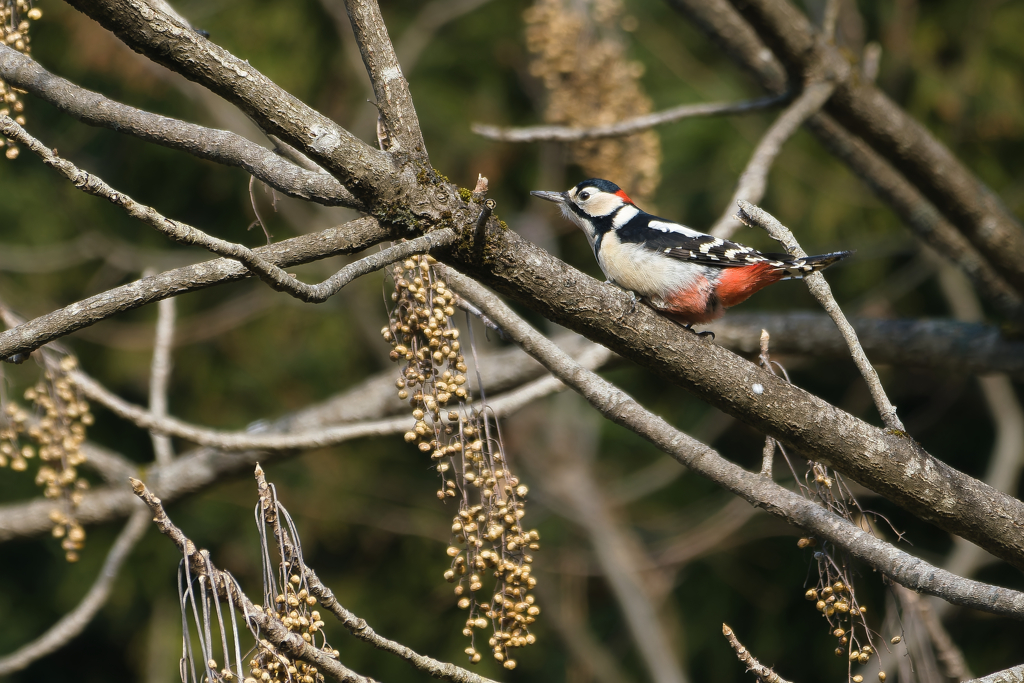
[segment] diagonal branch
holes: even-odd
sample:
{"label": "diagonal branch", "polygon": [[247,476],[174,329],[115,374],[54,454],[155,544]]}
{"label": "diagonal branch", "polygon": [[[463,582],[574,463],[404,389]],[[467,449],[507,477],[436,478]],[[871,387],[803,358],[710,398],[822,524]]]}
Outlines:
{"label": "diagonal branch", "polygon": [[390,151],[427,163],[427,153],[411,94],[394,50],[376,0],[345,0],[346,7],[364,63],[376,97],[376,105],[392,141]]}
{"label": "diagonal branch", "polygon": [[159,498],[150,491],[141,480],[131,478],[130,482],[135,495],[145,503],[152,512],[153,520],[160,532],[175,543],[196,577],[206,577],[219,596],[227,598],[229,593],[231,602],[244,614],[246,625],[291,657],[312,663],[338,680],[347,683],[373,683],[373,681],[350,670],[326,652],[317,648],[292,631],[279,620],[269,614],[272,610],[259,608],[242,592],[234,578],[228,573],[217,569],[209,559],[207,551],[199,549],[168,517]]}
{"label": "diagonal branch", "polygon": [[757,204],[763,199],[769,173],[784,144],[808,118],[817,112],[831,96],[835,88],[835,84],[827,80],[807,84],[801,93],[775,121],[761,139],[739,179],[737,187],[724,213],[710,230],[710,234],[725,239],[729,239],[742,224],[734,215],[733,207],[742,199]]}
{"label": "diagonal branch", "polygon": [[112,100],[98,93],[87,90],[47,71],[35,61],[11,48],[0,44],[0,79],[48,102],[86,124],[106,128],[163,146],[183,151],[199,158],[242,169],[288,196],[310,200],[328,206],[344,206],[362,210],[363,204],[333,177],[326,173],[308,170],[282,159],[271,151],[234,133],[213,129],[144,111]]}
{"label": "diagonal branch", "polygon": [[715,344],[687,332],[645,306],[636,306],[622,290],[599,283],[508,230],[489,228],[484,261],[470,259],[467,251],[439,252],[436,257],[477,278],[556,323],[568,327],[683,388],[803,456],[831,466],[921,518],[973,542],[1014,565],[1024,568],[1024,540],[1018,530],[1024,526],[1024,503],[938,461],[910,438],[872,426],[798,387],[789,384]]}
{"label": "diagonal branch", "polygon": [[115,34],[132,49],[200,84],[236,105],[267,133],[277,135],[298,148],[331,173],[361,201],[366,202],[375,190],[383,190],[394,169],[389,155],[371,147],[273,82],[248,63],[208,40],[172,16],[142,0],[67,0],[69,4],[90,17]]}
{"label": "diagonal branch", "polygon": [[490,680],[454,664],[439,661],[427,656],[421,655],[406,646],[377,634],[366,622],[341,605],[329,587],[322,582],[314,570],[301,561],[300,550],[293,544],[289,535],[281,532],[276,498],[271,488],[267,483],[262,469],[257,463],[255,473],[265,522],[274,526],[276,538],[285,561],[297,561],[303,568],[303,577],[309,590],[354,636],[378,649],[406,660],[415,668],[430,674],[433,678],[439,678],[457,683],[495,683]]}
{"label": "diagonal branch", "polygon": [[[808,274],[804,279],[808,288],[833,320],[847,342],[854,361],[867,384],[883,422],[889,430],[905,433],[904,426],[897,416],[896,409],[889,400],[874,368],[867,357],[857,337],[856,332],[843,313],[831,292],[831,289],[821,272]],[[807,253],[801,248],[790,230],[765,211],[740,199],[738,219],[747,225],[760,227],[767,231],[772,238],[780,242],[789,254],[795,257],[806,257]]]}
{"label": "diagonal branch", "polygon": [[471,126],[473,132],[486,138],[499,141],[512,142],[558,141],[567,142],[626,136],[657,126],[689,118],[738,114],[775,107],[790,98],[785,94],[740,102],[684,104],[655,113],[635,117],[615,123],[587,128],[578,128],[551,125],[513,128],[503,128],[487,124],[476,123]]}
{"label": "diagonal branch", "polygon": [[8,116],[0,115],[0,134],[22,143],[48,165],[56,169],[79,189],[89,194],[101,197],[122,208],[132,217],[148,224],[177,242],[189,245],[198,245],[216,254],[237,260],[274,290],[287,293],[307,303],[322,303],[334,295],[353,280],[411,255],[429,251],[433,248],[455,242],[458,233],[450,229],[442,229],[416,238],[364,258],[345,267],[323,282],[313,285],[302,283],[279,267],[243,245],[213,237],[187,224],[167,218],[151,207],[140,204],[127,195],[113,189],[97,176],[83,171],[70,162],[58,156],[29,134]]}
{"label": "diagonal branch", "polygon": [[[907,177],[975,246],[1019,293],[1024,294],[1024,229],[995,194],[973,174],[940,142],[874,84],[863,79],[846,77],[838,82],[835,94],[826,107],[827,111],[854,134],[860,136],[876,151]],[[809,74],[847,61],[838,48],[826,42],[805,16],[787,0],[731,0],[791,73]]]}
{"label": "diagonal branch", "polygon": [[[251,277],[252,273],[236,260],[224,258],[199,263],[145,278],[107,291],[36,318],[0,334],[0,359],[28,353],[52,341],[94,324],[121,312],[132,310],[169,297]],[[338,255],[358,252],[397,236],[393,231],[381,226],[374,218],[363,218],[316,233],[294,238],[253,250],[262,258],[280,267],[288,267]]]}
{"label": "diagonal branch", "polygon": [[65,615],[44,634],[11,654],[0,658],[0,676],[8,675],[25,668],[35,661],[58,650],[82,632],[95,615],[105,604],[124,561],[149,527],[150,515],[145,508],[137,508],[109,551],[97,579],[78,605],[70,612]]}
{"label": "diagonal branch", "polygon": [[1024,593],[959,577],[912,556],[809,500],[754,472],[750,472],[727,460],[713,449],[678,431],[661,418],[649,412],[613,384],[581,366],[523,320],[498,298],[470,279],[449,269],[445,275],[451,287],[470,300],[501,326],[521,348],[535,358],[610,420],[636,433],[689,468],[767,512],[849,551],[851,555],[865,562],[897,583],[916,591],[938,596],[952,603],[1024,620]]}

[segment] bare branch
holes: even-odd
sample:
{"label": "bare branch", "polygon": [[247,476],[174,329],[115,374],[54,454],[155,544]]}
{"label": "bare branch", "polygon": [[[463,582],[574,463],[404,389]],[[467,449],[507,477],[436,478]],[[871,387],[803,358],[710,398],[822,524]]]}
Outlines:
{"label": "bare branch", "polygon": [[[940,142],[871,82],[850,77],[849,69],[825,108],[854,134],[860,136],[907,177],[975,246],[1016,290],[1019,294],[1024,292],[1024,229],[993,192],[975,176]],[[849,62],[836,47],[825,42],[803,14],[787,0],[733,0],[733,4],[754,27],[776,55],[793,72],[808,74]]]}
{"label": "bare branch", "polygon": [[[167,272],[115,288],[44,315],[0,334],[0,359],[31,352],[47,343],[121,312],[132,310],[165,298],[250,277],[252,273],[236,260],[224,258],[208,261]],[[254,250],[261,258],[282,268],[343,254],[351,254],[396,237],[395,232],[383,227],[374,218],[362,218],[320,232],[287,240]]]}
{"label": "bare branch", "polygon": [[963,683],[1020,683],[1024,682],[1024,664],[1005,670],[993,673],[977,679],[972,679]]}
{"label": "bare branch", "polygon": [[710,234],[727,240],[742,224],[734,215],[733,207],[742,199],[757,204],[763,198],[770,170],[783,145],[809,117],[819,111],[835,90],[834,82],[820,81],[807,84],[799,95],[774,122],[761,139],[739,179],[737,187],[724,213],[710,230]]}
{"label": "bare branch", "polygon": [[[173,345],[176,311],[175,298],[168,298],[160,301],[158,305],[158,316],[151,364],[149,394],[149,409],[155,419],[164,419],[167,415],[168,409],[167,400],[168,384],[172,366],[171,351]],[[165,435],[150,433],[157,465],[168,465],[174,456],[170,438]]]}
{"label": "bare branch", "polygon": [[[364,619],[358,617],[341,605],[333,593],[319,578],[314,570],[303,562],[303,575],[310,591],[354,636],[378,649],[406,660],[415,668],[428,673],[433,677],[459,683],[495,683],[490,680],[454,664],[439,661],[427,656],[421,655],[406,646],[377,634]],[[280,523],[276,501],[266,481],[262,468],[257,463],[255,474],[264,514],[264,520],[277,528]],[[296,560],[301,556],[287,534],[277,533],[276,538],[280,544],[282,555],[289,560]]]}
{"label": "bare branch", "polygon": [[271,610],[259,609],[239,588],[233,577],[226,572],[216,569],[208,557],[208,552],[199,550],[169,518],[163,508],[161,500],[150,492],[142,481],[134,478],[130,480],[135,495],[145,503],[152,512],[153,521],[161,532],[173,541],[189,564],[193,575],[207,577],[212,588],[221,596],[226,598],[230,592],[232,602],[244,613],[246,623],[287,655],[312,663],[338,680],[347,683],[373,683],[372,679],[365,678],[348,669],[337,660],[303,640],[298,633],[291,632],[282,622],[267,613]]}
{"label": "bare branch", "polygon": [[[997,326],[940,319],[912,320],[906,319],[850,318],[863,348],[875,364],[930,368],[951,372],[982,374],[997,372],[1004,373],[1016,379],[1024,379],[1024,342],[1005,338]],[[761,329],[770,330],[773,353],[779,354],[796,354],[816,358],[849,358],[849,348],[831,318],[821,313],[799,311],[790,313],[756,313],[734,312],[707,327],[716,333],[715,343],[743,354],[757,354]]]}
{"label": "bare branch", "polygon": [[771,669],[762,665],[757,659],[753,657],[745,647],[740,642],[730,627],[723,623],[722,628],[722,632],[735,652],[739,660],[747,667],[747,671],[753,673],[760,683],[788,683],[790,682],[782,678]]}
{"label": "bare branch", "polygon": [[278,86],[247,62],[234,56],[144,0],[67,0],[71,5],[113,32],[132,49],[204,86],[237,106],[266,132],[279,136],[302,151],[336,177],[362,202],[373,188],[387,190],[384,186],[394,171],[389,155],[370,146]]}
{"label": "bare branch", "polygon": [[[831,290],[822,274],[819,272],[808,275],[804,279],[809,289],[834,321],[846,340],[855,363],[866,381],[877,408],[885,425],[891,430],[905,432],[904,426],[897,416],[895,407],[888,400],[877,374],[860,345],[856,332],[850,324],[832,295]],[[740,211],[737,215],[740,220],[749,225],[763,228],[776,240],[780,242],[790,254],[796,257],[807,257],[806,252],[802,250],[792,233],[775,218],[761,209],[747,202],[739,200]]]}
{"label": "bare branch", "polygon": [[243,245],[215,238],[190,225],[164,217],[152,207],[146,206],[113,189],[97,176],[80,170],[69,161],[58,156],[29,134],[8,116],[0,116],[0,134],[23,144],[50,166],[57,170],[82,191],[101,197],[122,208],[132,217],[148,224],[172,239],[183,244],[200,246],[216,254],[237,260],[274,290],[285,292],[307,303],[322,303],[355,279],[413,254],[430,251],[434,247],[453,243],[457,237],[455,231],[447,228],[435,231],[369,256],[347,266],[323,282],[315,285],[302,283],[271,262],[264,259],[256,252]]}
{"label": "bare branch", "polygon": [[106,602],[123,563],[149,526],[151,514],[144,508],[137,508],[109,551],[97,579],[78,605],[70,612],[65,615],[44,634],[11,654],[0,658],[0,676],[8,675],[25,668],[35,661],[58,650],[80,634]]}
{"label": "bare branch", "polygon": [[47,71],[32,59],[5,45],[0,45],[0,79],[33,94],[86,124],[106,128],[163,146],[183,151],[199,158],[243,169],[286,195],[309,200],[328,206],[343,206],[360,209],[364,205],[333,177],[326,173],[307,170],[286,161],[269,150],[234,133],[213,129],[155,114],[113,101],[98,93],[87,90]]}
{"label": "bare branch", "polygon": [[821,461],[931,523],[974,542],[1015,565],[1024,567],[1024,540],[1018,532],[1024,522],[1024,504],[935,459],[910,438],[869,425],[821,399],[762,370],[709,341],[681,331],[678,326],[644,305],[636,306],[621,289],[601,283],[558,260],[510,231],[489,225],[485,263],[475,262],[461,250],[440,251],[437,258],[461,269],[558,324],[578,332],[690,392],[805,457]]}
{"label": "bare branch", "polygon": [[578,128],[550,125],[542,126],[503,128],[487,124],[475,123],[471,128],[474,133],[493,140],[519,143],[523,142],[552,141],[570,142],[624,136],[687,118],[740,114],[774,107],[785,102],[791,96],[782,95],[737,102],[702,103],[681,105],[658,112],[627,119],[616,123],[588,128]]}
{"label": "bare branch", "polygon": [[[980,291],[1006,315],[1018,321],[1024,321],[1024,306],[1019,295],[971,244],[909,180],[869,145],[823,112],[808,119],[807,126],[831,152],[843,161],[922,239],[958,264],[980,287]],[[782,93],[787,87],[787,76],[784,68],[750,25],[727,0],[666,0],[669,4],[684,14],[741,67],[745,69],[770,93]],[[939,169],[946,166],[938,165],[930,168]]]}
{"label": "bare branch", "polygon": [[391,152],[407,155],[412,158],[425,161],[427,157],[426,148],[409,88],[394,50],[376,0],[346,0],[346,7],[364,63],[376,97],[376,104],[392,141]]}
{"label": "bare branch", "polygon": [[[896,582],[912,590],[938,596],[952,603],[1024,620],[1024,593],[958,577],[910,555],[802,496],[780,486],[757,473],[747,471],[720,456],[715,450],[676,430],[661,418],[651,413],[608,381],[582,367],[521,319],[497,297],[461,274],[448,270],[445,275],[452,288],[472,301],[507,331],[515,342],[569,386],[579,393],[608,419],[633,431],[696,472],[771,514],[847,550],[854,557],[866,563]],[[767,382],[771,374],[761,373],[757,380]]]}
{"label": "bare branch", "polygon": [[[356,436],[365,423],[384,414],[405,412],[408,405],[395,397],[393,372],[387,371],[369,379],[334,398],[266,424],[256,423],[248,437],[303,433],[308,443],[312,435],[346,422]],[[147,467],[146,474],[155,493],[169,502],[201,490],[224,478],[252,468],[257,461],[265,463],[297,454],[295,450],[273,451],[231,451],[202,447],[180,455],[167,467]],[[545,373],[544,368],[514,348],[480,358],[481,372],[493,380],[488,386],[512,390],[488,399],[488,408],[498,416],[510,414],[529,401],[564,388],[559,380],[546,376],[521,386],[521,382]],[[76,513],[77,520],[84,525],[100,523],[130,515],[135,499],[123,485],[125,478],[140,475],[138,466],[124,458],[89,446],[89,458],[101,457],[105,478],[117,477],[111,486],[86,491]],[[0,505],[0,542],[49,532],[52,526],[49,516],[54,504],[44,498],[24,503]],[[585,367],[597,368],[610,353],[603,347],[592,345],[576,336],[561,341]],[[395,433],[408,430],[408,417],[392,422]],[[246,437],[245,433],[214,433],[215,438]]]}

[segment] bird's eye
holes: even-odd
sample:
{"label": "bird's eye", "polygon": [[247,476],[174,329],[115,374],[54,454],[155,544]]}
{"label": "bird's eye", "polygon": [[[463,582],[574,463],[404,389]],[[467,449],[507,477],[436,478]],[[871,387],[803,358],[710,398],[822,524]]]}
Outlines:
{"label": "bird's eye", "polygon": [[589,199],[591,195],[588,191],[584,191],[579,194],[579,198],[581,201],[585,201]]}

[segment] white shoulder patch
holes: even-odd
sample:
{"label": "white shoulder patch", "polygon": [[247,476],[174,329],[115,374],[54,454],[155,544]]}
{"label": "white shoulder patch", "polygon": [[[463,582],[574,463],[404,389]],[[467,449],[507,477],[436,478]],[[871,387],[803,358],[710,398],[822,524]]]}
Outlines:
{"label": "white shoulder patch", "polygon": [[663,221],[650,221],[649,228],[669,233],[676,233],[686,235],[692,237],[698,237],[705,234],[680,224]]}
{"label": "white shoulder patch", "polygon": [[625,203],[615,214],[612,223],[614,229],[619,229],[633,218],[639,213],[639,209],[636,207]]}

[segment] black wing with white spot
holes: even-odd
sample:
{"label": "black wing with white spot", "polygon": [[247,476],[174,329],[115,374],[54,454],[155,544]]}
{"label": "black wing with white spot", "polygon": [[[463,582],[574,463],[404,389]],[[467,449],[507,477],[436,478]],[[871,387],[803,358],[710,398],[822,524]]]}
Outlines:
{"label": "black wing with white spot", "polygon": [[641,243],[670,257],[701,265],[716,267],[738,267],[761,263],[767,263],[784,272],[789,277],[798,277],[823,269],[853,252],[836,252],[828,254],[798,258],[782,253],[763,253],[741,244],[702,233],[682,225],[641,213],[628,222],[617,231],[621,241]]}

